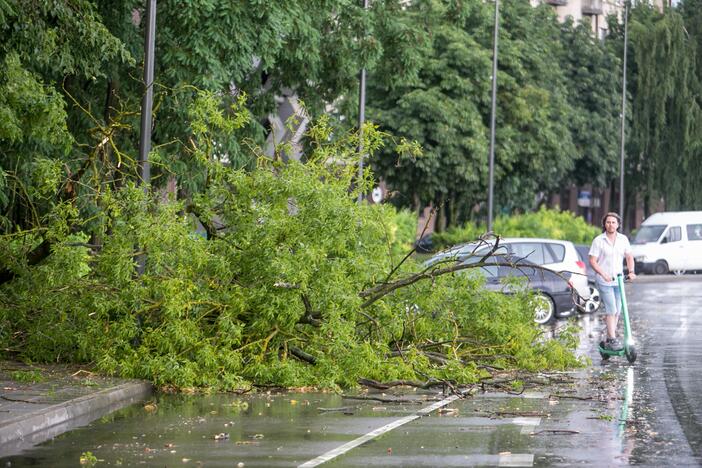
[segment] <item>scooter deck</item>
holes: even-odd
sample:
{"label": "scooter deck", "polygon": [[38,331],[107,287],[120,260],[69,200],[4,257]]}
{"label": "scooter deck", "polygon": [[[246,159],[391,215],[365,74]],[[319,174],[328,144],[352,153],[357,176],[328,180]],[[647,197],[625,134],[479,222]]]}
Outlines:
{"label": "scooter deck", "polygon": [[610,356],[625,356],[626,353],[626,349],[624,348],[617,350],[613,350],[599,346],[598,347],[598,351],[602,354],[606,354]]}
{"label": "scooter deck", "polygon": [[637,355],[636,348],[632,345],[625,345],[622,349],[618,350],[612,350],[604,347],[603,343],[598,345],[598,349],[599,353],[603,360],[607,360],[611,357],[626,357],[630,364],[632,364],[636,361]]}

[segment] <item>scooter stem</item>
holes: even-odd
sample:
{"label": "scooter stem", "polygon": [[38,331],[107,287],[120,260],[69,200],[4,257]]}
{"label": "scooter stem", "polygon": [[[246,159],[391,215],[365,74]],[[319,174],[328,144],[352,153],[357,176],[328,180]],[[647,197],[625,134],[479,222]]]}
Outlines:
{"label": "scooter stem", "polygon": [[624,345],[627,349],[629,345],[630,333],[630,323],[628,313],[627,302],[625,292],[623,276],[621,273],[617,277],[618,286],[620,291],[622,307],[622,311],[624,322]]}

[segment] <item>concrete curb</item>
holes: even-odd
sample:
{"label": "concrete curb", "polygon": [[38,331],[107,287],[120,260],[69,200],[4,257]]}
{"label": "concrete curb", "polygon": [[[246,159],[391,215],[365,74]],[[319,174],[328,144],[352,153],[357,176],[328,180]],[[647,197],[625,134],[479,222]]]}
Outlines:
{"label": "concrete curb", "polygon": [[118,386],[102,390],[95,393],[70,400],[4,421],[0,422],[0,452],[4,455],[41,442],[73,428],[86,424],[104,415],[147,398],[153,393],[153,386],[146,382],[129,382]]}

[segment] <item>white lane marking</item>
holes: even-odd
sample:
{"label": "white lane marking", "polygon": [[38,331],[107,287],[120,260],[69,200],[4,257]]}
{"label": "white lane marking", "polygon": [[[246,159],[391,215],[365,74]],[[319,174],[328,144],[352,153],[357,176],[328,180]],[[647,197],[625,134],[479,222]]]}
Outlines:
{"label": "white lane marking", "polygon": [[688,330],[689,326],[688,325],[688,321],[686,317],[682,317],[681,319],[680,317],[680,325],[676,330],[673,336],[674,339],[681,339],[685,337],[686,337]]}
{"label": "white lane marking", "polygon": [[528,435],[534,432],[535,428],[540,424],[542,418],[532,417],[523,417],[519,418],[514,418],[511,422],[516,425],[522,426],[520,430],[520,434],[524,435]]}
{"label": "white lane marking", "polygon": [[548,397],[548,394],[540,392],[527,392],[522,395],[522,398],[529,399],[543,399]]}
{"label": "white lane marking", "polygon": [[[456,394],[452,396],[421,409],[414,414],[397,420],[370,432],[323,454],[298,466],[298,468],[309,468],[318,466],[351,450],[368,441],[405,424],[428,414],[433,411],[450,403],[459,398]],[[513,465],[504,465],[508,467]]]}
{"label": "white lane marking", "polygon": [[508,453],[506,454],[500,454],[498,466],[503,467],[518,467],[533,466],[534,454],[516,454]]}
{"label": "white lane marking", "polygon": [[541,418],[535,417],[521,417],[519,418],[514,418],[511,422],[516,425],[525,426],[536,426],[540,424]]}

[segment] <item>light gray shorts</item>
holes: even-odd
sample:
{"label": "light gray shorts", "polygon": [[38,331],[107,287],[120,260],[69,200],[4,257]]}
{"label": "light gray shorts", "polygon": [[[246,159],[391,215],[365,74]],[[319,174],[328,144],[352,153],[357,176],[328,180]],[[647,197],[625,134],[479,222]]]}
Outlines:
{"label": "light gray shorts", "polygon": [[604,305],[604,310],[601,312],[605,315],[611,315],[620,314],[622,309],[622,300],[620,291],[618,285],[608,285],[597,282],[597,286],[599,290],[602,301]]}

